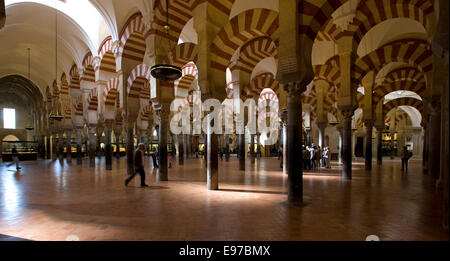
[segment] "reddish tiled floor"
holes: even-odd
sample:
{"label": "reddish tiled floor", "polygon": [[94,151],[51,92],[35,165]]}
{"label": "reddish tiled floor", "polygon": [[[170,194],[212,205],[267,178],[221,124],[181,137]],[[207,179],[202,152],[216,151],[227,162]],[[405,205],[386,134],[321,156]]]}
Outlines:
{"label": "reddish tiled floor", "polygon": [[169,171],[169,182],[158,182],[148,159],[147,178],[150,188],[140,188],[138,178],[131,182],[129,187],[124,187],[125,169],[125,159],[118,161],[114,160],[113,171],[106,171],[103,166],[104,160],[97,161],[97,168],[89,169],[85,160],[83,167],[53,161],[25,162],[20,173],[2,163],[0,167],[0,232],[5,238],[12,237],[35,240],[65,240],[69,236],[75,236],[82,240],[304,240],[365,240],[366,236],[374,234],[379,236],[381,240],[448,240],[448,233],[441,228],[442,194],[431,186],[427,176],[422,175],[420,162],[411,162],[409,174],[401,174],[399,162],[386,161],[380,169],[375,164],[372,173],[364,172],[364,162],[354,162],[354,177],[352,181],[343,180],[340,175],[341,168],[335,164],[332,170],[304,174],[304,194],[307,205],[299,209],[282,203],[286,201],[287,176],[281,172],[277,159],[262,159],[252,166],[247,160],[247,172],[238,171],[238,161],[233,157],[230,163],[220,162],[220,191],[206,191],[206,177],[201,160],[188,159],[185,166],[176,166]]}

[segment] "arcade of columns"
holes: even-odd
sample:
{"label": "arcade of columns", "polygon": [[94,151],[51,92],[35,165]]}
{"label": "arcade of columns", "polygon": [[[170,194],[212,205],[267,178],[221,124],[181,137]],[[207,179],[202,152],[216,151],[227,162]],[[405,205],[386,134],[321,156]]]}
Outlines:
{"label": "arcade of columns", "polygon": [[[170,138],[178,141],[179,164],[183,164],[185,155],[191,158],[199,141],[198,136],[181,134],[176,137],[168,134],[171,117],[170,104],[175,97],[185,99],[191,106],[195,103],[193,91],[201,92],[201,102],[211,97],[221,101],[249,98],[259,100],[262,89],[271,88],[279,100],[284,163],[289,182],[288,202],[293,205],[303,205],[302,164],[298,159],[301,154],[304,123],[301,116],[305,110],[315,122],[319,131],[318,145],[324,146],[326,133],[330,118],[334,119],[340,135],[343,166],[343,179],[352,180],[353,130],[356,109],[363,111],[359,122],[365,126],[365,162],[367,171],[372,169],[373,138],[377,141],[377,164],[382,164],[381,141],[388,113],[400,106],[409,106],[420,112],[424,135],[423,156],[424,172],[438,188],[445,188],[448,202],[448,100],[448,1],[415,0],[407,1],[349,0],[317,1],[284,0],[278,2],[278,10],[259,8],[256,0],[253,9],[248,9],[230,19],[229,14],[235,0],[187,1],[173,0],[169,7],[171,29],[169,38],[162,33],[166,11],[163,2],[156,1],[151,12],[142,10],[129,17],[118,39],[106,38],[99,49],[99,56],[87,53],[81,65],[75,64],[49,87],[45,94],[45,105],[39,110],[42,116],[59,111],[65,118],[59,122],[42,117],[37,121],[39,141],[50,146],[48,136],[53,136],[52,149],[61,158],[66,147],[68,162],[72,161],[71,145],[72,139],[77,143],[76,163],[81,164],[82,139],[88,140],[89,167],[95,167],[95,152],[101,138],[104,134],[106,169],[111,171],[112,153],[112,138],[119,145],[121,137],[127,142],[126,154],[129,172],[133,171],[133,155],[135,140],[148,144],[153,141],[154,127],[157,131],[160,158],[159,181],[170,180],[168,174],[167,145]],[[410,19],[422,25],[424,32],[420,37],[399,34],[360,55],[360,45],[371,32],[389,19]],[[221,147],[225,150],[225,159],[229,159],[230,135],[204,134],[206,155],[207,189],[218,190],[218,152]],[[183,68],[183,77],[173,83],[160,82],[150,76],[150,66],[158,63],[170,63]],[[197,44],[187,42],[176,45],[183,27],[191,18],[198,38]],[[272,56],[277,62],[277,74],[254,72],[255,65]],[[245,170],[245,134],[238,134],[239,168]],[[399,91],[414,92],[418,97],[401,97],[386,101],[386,95]],[[259,141],[259,135],[251,135],[250,161],[254,161],[256,154],[254,143]],[[319,62],[311,57],[313,52],[333,53]],[[233,78],[227,84],[227,69]],[[168,40],[172,42],[173,49],[169,50]]]}

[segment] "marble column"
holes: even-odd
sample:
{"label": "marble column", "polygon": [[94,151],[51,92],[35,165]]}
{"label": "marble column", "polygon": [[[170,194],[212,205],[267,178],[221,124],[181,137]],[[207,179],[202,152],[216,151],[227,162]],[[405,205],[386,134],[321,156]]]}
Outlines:
{"label": "marble column", "polygon": [[390,134],[391,136],[391,159],[394,159],[395,155],[396,157],[395,148],[395,132],[393,129]]}
{"label": "marble column", "polygon": [[95,168],[95,160],[96,142],[96,125],[89,125],[88,129],[89,135],[89,167],[93,168],[94,166]]}
{"label": "marble column", "polygon": [[230,139],[229,141],[229,136],[227,133],[225,136],[225,158],[226,162],[229,162],[230,156],[230,150],[229,145],[230,145],[229,143]]}
{"label": "marble column", "polygon": [[306,131],[307,146],[311,146],[311,130],[310,128],[306,128],[305,133]]}
{"label": "marble column", "polygon": [[428,170],[430,174],[431,180],[434,184],[439,177],[440,173],[440,162],[441,130],[441,108],[440,97],[432,97],[432,105],[433,110],[430,114],[429,126],[429,136],[428,145],[429,149],[428,154],[428,159],[433,159],[428,161]]}
{"label": "marble column", "polygon": [[344,110],[342,111],[343,119],[343,178],[348,179],[352,179],[352,125],[351,127],[353,113],[355,112],[352,110]]}
{"label": "marble column", "polygon": [[184,136],[183,134],[179,134],[178,137],[178,146],[179,162],[179,166],[184,165]]}
{"label": "marble column", "polygon": [[72,163],[72,149],[71,145],[72,133],[72,129],[67,129],[66,132],[66,145],[67,155],[66,159],[68,163]]}
{"label": "marble column", "polygon": [[105,123],[105,154],[106,170],[112,170],[112,152],[111,137],[113,121],[106,120]]}
{"label": "marble column", "polygon": [[245,171],[245,159],[246,155],[245,151],[245,134],[238,134],[239,150],[239,170],[244,171]]}
{"label": "marble column", "polygon": [[82,165],[82,133],[83,127],[79,126],[77,126],[76,129],[76,133],[77,151],[77,165]]}
{"label": "marble column", "polygon": [[127,167],[127,171],[128,175],[132,175],[135,171],[134,166],[134,134],[135,120],[134,118],[132,119],[127,119],[126,124],[127,124],[126,128],[127,136],[126,135],[127,141],[126,147]]}
{"label": "marble column", "polygon": [[[208,145],[207,152],[207,189],[210,190],[219,190],[218,177],[218,135],[214,133],[209,123],[208,128],[207,135],[207,147]],[[210,122],[209,119],[208,122]]]}
{"label": "marble column", "polygon": [[319,137],[318,146],[322,148],[323,149],[325,145],[325,129],[327,125],[327,123],[325,122],[319,122],[317,124],[319,131]]}
{"label": "marble column", "polygon": [[160,110],[158,111],[159,117],[159,144],[159,162],[158,181],[168,181],[168,152],[167,148],[168,132],[168,123],[170,111],[170,106],[166,105],[162,105]]}
{"label": "marble column", "polygon": [[99,125],[97,126],[96,135],[96,156],[101,156],[101,139],[103,135],[104,130],[104,126],[103,125]]}
{"label": "marble column", "polygon": [[343,127],[341,126],[337,126],[336,129],[337,129],[339,134],[338,151],[338,162],[341,163],[342,163],[343,149]]}
{"label": "marble column", "polygon": [[287,92],[288,118],[287,152],[288,152],[287,158],[288,170],[288,203],[292,205],[301,205],[303,202],[303,175],[302,142],[302,111],[301,94],[306,88],[306,84],[292,83],[284,86]]}
{"label": "marble column", "polygon": [[374,122],[373,120],[366,120],[364,121],[366,128],[366,137],[365,142],[366,140],[365,151],[365,169],[369,171],[372,169],[372,152],[373,148],[372,138]]}
{"label": "marble column", "polygon": [[288,159],[288,146],[287,142],[288,126],[288,115],[287,111],[285,111],[281,114],[282,130],[282,139],[283,149],[282,153],[283,165],[283,172],[286,174],[288,174],[288,163],[287,165]]}
{"label": "marble column", "polygon": [[378,165],[382,165],[383,155],[382,136],[384,128],[384,126],[378,126],[376,127],[377,133],[377,163]]}

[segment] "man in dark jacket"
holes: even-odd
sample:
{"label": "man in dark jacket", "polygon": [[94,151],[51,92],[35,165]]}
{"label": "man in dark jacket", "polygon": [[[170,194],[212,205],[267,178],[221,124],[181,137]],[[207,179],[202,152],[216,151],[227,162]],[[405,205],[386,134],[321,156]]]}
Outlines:
{"label": "man in dark jacket", "polygon": [[145,179],[144,160],[144,149],[145,147],[143,143],[140,143],[137,150],[135,152],[134,159],[135,173],[125,180],[125,186],[127,186],[130,181],[135,177],[138,172],[141,178],[141,187],[149,187],[147,186],[149,185],[145,184]]}

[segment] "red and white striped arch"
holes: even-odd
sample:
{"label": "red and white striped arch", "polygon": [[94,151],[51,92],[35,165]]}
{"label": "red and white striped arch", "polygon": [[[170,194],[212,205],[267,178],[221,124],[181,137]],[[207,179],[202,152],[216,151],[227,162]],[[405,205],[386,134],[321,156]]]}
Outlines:
{"label": "red and white striped arch", "polygon": [[387,74],[384,81],[387,82],[393,82],[401,80],[409,80],[419,82],[425,82],[425,75],[421,71],[414,67],[402,67],[392,71]]}
{"label": "red and white striped arch", "polygon": [[275,93],[278,93],[280,89],[280,83],[275,79],[271,73],[265,73],[254,77],[247,86],[241,90],[241,95],[242,99],[252,98],[259,95],[263,89],[268,88],[272,89]]}
{"label": "red and white striped arch", "polygon": [[418,99],[407,97],[409,98],[399,98],[388,101],[387,103],[383,105],[383,115],[386,116],[391,110],[400,106],[410,106],[416,109],[423,115],[423,111],[424,105],[422,101]]}
{"label": "red and white striped arch", "polygon": [[115,77],[110,79],[107,84],[103,96],[104,94],[105,105],[108,106],[114,106],[119,96],[120,81],[119,78]]}
{"label": "red and white striped arch", "polygon": [[70,71],[70,86],[69,84],[70,89],[77,90],[81,89],[80,88],[80,77],[78,68],[76,64],[73,64]]}
{"label": "red and white striped arch", "polygon": [[355,63],[352,72],[352,84],[358,87],[362,79],[367,73],[373,70],[378,71],[387,64],[393,62],[403,62],[416,67],[422,72],[425,73],[432,71],[432,52],[430,49],[430,44],[424,40],[410,39],[403,39],[385,45],[363,57],[359,58]]}
{"label": "red and white striped arch", "polygon": [[142,62],[145,54],[146,49],[146,45],[145,40],[148,36],[150,32],[146,28],[145,24],[144,24],[142,15],[138,12],[131,16],[126,23],[120,35],[120,45],[116,54],[117,58],[117,63],[121,64],[123,57],[137,62]]}
{"label": "red and white striped arch", "polygon": [[252,9],[241,13],[230,20],[229,23],[224,26],[213,41],[211,51],[211,67],[224,72],[230,64],[231,58],[236,50],[251,39],[266,36],[272,38],[273,41],[277,41],[278,37],[278,13],[267,9]]}
{"label": "red and white striped arch", "polygon": [[383,84],[376,87],[374,91],[373,98],[373,104],[376,106],[381,100],[384,96],[390,93],[397,91],[409,91],[413,92],[417,94],[421,97],[423,98],[425,93],[426,88],[426,84],[423,82],[417,82],[409,80],[400,80],[392,82],[387,82]]}
{"label": "red and white striped arch", "polygon": [[140,98],[142,92],[146,86],[146,81],[150,81],[151,77],[151,67],[145,64],[140,64],[132,70],[129,77],[127,81],[127,94],[129,98]]}
{"label": "red and white striped arch", "polygon": [[77,99],[76,98],[75,109],[75,115],[78,116],[83,116],[83,102],[82,95],[79,95]]}
{"label": "red and white striped arch", "polygon": [[98,92],[96,88],[95,88],[91,90],[88,97],[88,110],[93,111],[97,111],[98,109]]}
{"label": "red and white striped arch", "polygon": [[269,37],[261,37],[250,41],[244,45],[241,49],[239,61],[239,68],[244,71],[251,74],[256,65],[261,61],[269,57],[273,57],[276,59],[278,58],[278,54],[277,47],[274,41]]}
{"label": "red and white striped arch", "polygon": [[102,43],[99,49],[100,65],[98,68],[99,70],[109,72],[115,73],[116,71],[116,59],[113,48],[113,42],[111,36],[108,36]]}
{"label": "red and white striped arch", "polygon": [[[171,0],[169,7],[169,12],[168,16],[170,27],[170,35],[169,39],[175,42],[177,42],[183,29],[185,25],[192,17],[192,12],[195,8],[192,8],[193,1],[179,0]],[[160,36],[167,38],[167,35],[164,30],[164,26],[166,25],[166,16],[167,14],[165,5],[165,1],[156,0],[154,5],[155,23],[159,26],[155,29],[155,33]]]}
{"label": "red and white striped arch", "polygon": [[150,104],[146,106],[141,109],[140,116],[142,121],[148,121],[153,114],[153,107],[151,103]]}
{"label": "red and white striped arch", "polygon": [[182,67],[182,77],[176,80],[174,83],[175,88],[179,88],[185,90],[189,90],[194,80],[198,80],[198,71],[196,66],[194,62],[189,62]]}
{"label": "red and white striped arch", "polygon": [[95,69],[94,60],[92,55],[91,52],[90,52],[85,55],[85,56],[82,63],[83,65],[83,72],[81,76],[80,81],[96,82],[95,81]]}
{"label": "red and white striped arch", "polygon": [[[188,42],[190,43],[183,43],[175,46],[172,50],[173,59],[172,64],[179,67],[183,67],[186,63],[192,62],[196,63],[198,58],[198,47],[196,44],[192,43]],[[169,61],[167,57],[164,62],[169,64]]]}

